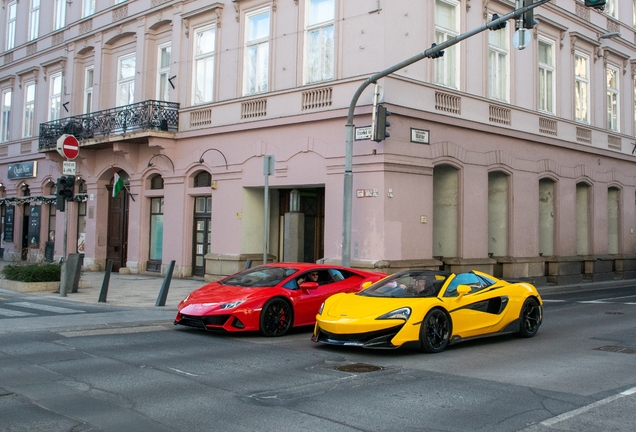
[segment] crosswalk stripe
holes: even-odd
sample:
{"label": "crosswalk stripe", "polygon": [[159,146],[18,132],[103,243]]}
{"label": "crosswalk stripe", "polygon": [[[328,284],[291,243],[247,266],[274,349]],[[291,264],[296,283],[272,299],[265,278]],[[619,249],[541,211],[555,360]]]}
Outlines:
{"label": "crosswalk stripe", "polygon": [[0,314],[1,316],[12,317],[17,317],[32,316],[35,314],[25,312],[6,309],[4,309],[0,308]]}
{"label": "crosswalk stripe", "polygon": [[33,309],[51,312],[63,314],[83,313],[85,311],[66,308],[47,305],[28,302],[15,302],[13,303],[7,303],[7,305],[16,306],[29,309]]}

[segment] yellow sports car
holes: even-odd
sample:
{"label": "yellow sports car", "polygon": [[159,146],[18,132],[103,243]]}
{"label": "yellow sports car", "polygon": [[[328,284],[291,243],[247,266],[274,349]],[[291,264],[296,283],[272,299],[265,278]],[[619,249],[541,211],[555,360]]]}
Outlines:
{"label": "yellow sports car", "polygon": [[427,270],[407,270],[395,274],[381,280],[358,293],[338,294],[329,297],[319,310],[312,340],[320,343],[371,348],[395,348],[405,345],[412,345],[425,352],[434,353],[441,352],[449,344],[472,338],[501,334],[514,333],[521,337],[529,338],[536,334],[542,321],[542,300],[536,288],[530,283],[510,283],[478,271],[454,274]]}

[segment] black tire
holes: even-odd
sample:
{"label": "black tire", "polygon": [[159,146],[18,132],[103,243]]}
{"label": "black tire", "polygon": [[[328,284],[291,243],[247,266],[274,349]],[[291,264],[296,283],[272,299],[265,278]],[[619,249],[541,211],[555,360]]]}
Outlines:
{"label": "black tire", "polygon": [[293,310],[291,306],[286,300],[279,298],[273,298],[266,302],[261,311],[260,318],[260,333],[265,336],[270,337],[274,337],[283,336],[292,327],[293,321]]}
{"label": "black tire", "polygon": [[428,353],[439,353],[445,349],[450,339],[452,326],[450,318],[446,312],[440,309],[433,309],[427,313],[421,325],[420,334],[420,351]]}
{"label": "black tire", "polygon": [[519,332],[516,334],[520,337],[527,338],[533,337],[537,332],[541,323],[542,317],[541,309],[536,299],[532,298],[527,298],[521,309],[520,316],[520,325]]}

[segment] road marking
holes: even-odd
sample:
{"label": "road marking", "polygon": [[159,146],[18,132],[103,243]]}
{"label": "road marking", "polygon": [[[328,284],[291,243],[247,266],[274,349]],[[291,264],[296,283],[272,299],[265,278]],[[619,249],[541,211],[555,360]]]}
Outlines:
{"label": "road marking", "polygon": [[169,367],[167,368],[178,373],[183,374],[189,376],[199,377],[198,376],[198,375],[191,373],[187,372],[177,369]]}
{"label": "road marking", "polygon": [[567,302],[566,300],[550,299],[543,299],[543,301],[544,303],[549,302],[554,303],[563,302]]}
{"label": "road marking", "polygon": [[572,418],[578,415],[582,414],[600,406],[605,405],[621,398],[636,393],[636,387],[624,391],[619,394],[603,399],[591,404],[569,412],[564,413],[560,415],[544,421],[539,424],[546,426],[551,426],[555,424]]}
{"label": "road marking", "polygon": [[93,336],[123,334],[141,333],[145,332],[164,331],[173,328],[159,325],[154,326],[125,327],[123,328],[112,328],[88,330],[83,330],[62,332],[58,332],[59,335],[70,338],[72,337]]}
{"label": "road marking", "polygon": [[85,311],[72,309],[53,306],[47,305],[28,302],[17,302],[13,303],[7,303],[7,305],[16,306],[25,308],[45,311],[57,313],[64,314],[85,313]]}
{"label": "road marking", "polygon": [[33,316],[36,314],[6,309],[0,309],[0,315],[10,317],[20,317],[29,316]]}

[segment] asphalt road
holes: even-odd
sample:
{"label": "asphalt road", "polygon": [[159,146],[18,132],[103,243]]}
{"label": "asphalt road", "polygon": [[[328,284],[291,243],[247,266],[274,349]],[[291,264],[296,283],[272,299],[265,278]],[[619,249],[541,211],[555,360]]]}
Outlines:
{"label": "asphalt road", "polygon": [[434,356],[407,350],[374,351],[318,345],[310,342],[311,329],[300,329],[285,337],[269,339],[254,335],[223,336],[172,326],[173,311],[156,308],[136,308],[78,303],[0,290],[0,431],[154,431],[395,431],[566,431],[636,431],[636,286],[604,290],[545,295],[545,321],[534,339],[519,339],[508,336],[459,343]]}

